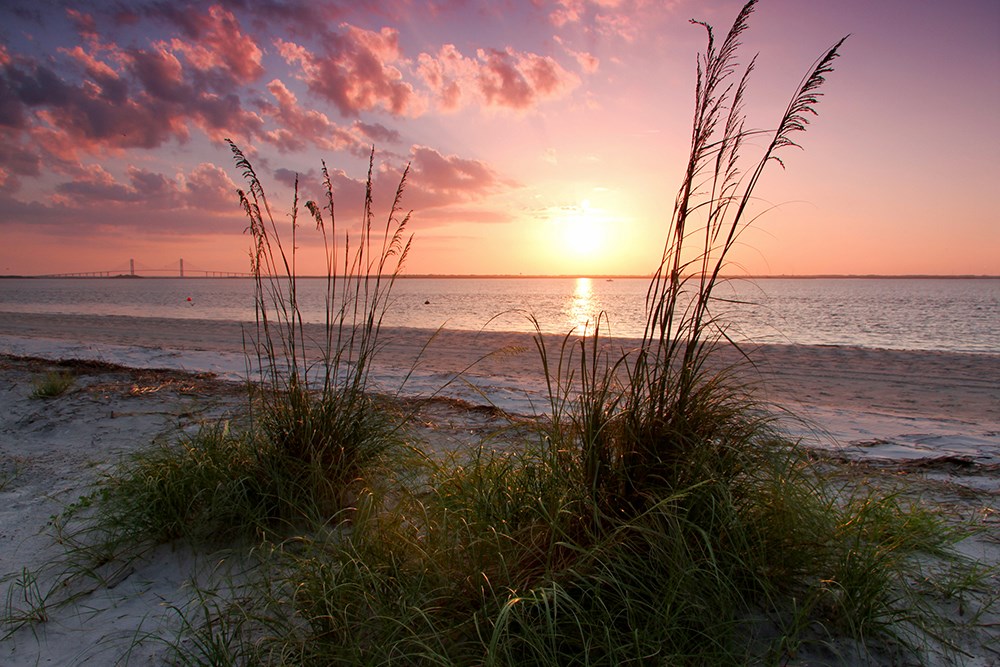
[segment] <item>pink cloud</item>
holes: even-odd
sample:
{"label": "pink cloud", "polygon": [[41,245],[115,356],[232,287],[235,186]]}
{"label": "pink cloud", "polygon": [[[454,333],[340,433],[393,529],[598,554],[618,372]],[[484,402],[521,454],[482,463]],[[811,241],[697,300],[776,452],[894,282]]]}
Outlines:
{"label": "pink cloud", "polygon": [[183,196],[181,201],[185,207],[198,210],[209,210],[223,212],[229,212],[236,206],[237,200],[235,193],[237,186],[223,169],[215,165],[207,163],[201,163],[188,175],[186,179],[182,179],[179,188]]}
{"label": "pink cloud", "polygon": [[157,98],[174,101],[183,97],[186,93],[183,68],[181,63],[164,43],[156,43],[151,50],[134,50],[129,55],[130,64],[134,74],[138,77],[146,91]]}
{"label": "pink cloud", "polygon": [[365,123],[361,121],[355,121],[354,125],[355,129],[363,134],[371,140],[378,144],[397,143],[401,140],[401,136],[399,132],[384,126],[378,123]]}
{"label": "pink cloud", "polygon": [[288,64],[297,64],[301,69],[300,78],[305,81],[311,92],[331,101],[344,116],[351,117],[362,111],[382,109],[399,116],[417,115],[423,111],[423,103],[410,84],[402,80],[402,73],[394,64],[399,60],[398,31],[386,27],[377,33],[345,25],[346,33],[328,36],[325,55],[316,55],[300,45],[280,39],[275,42],[279,52]]}
{"label": "pink cloud", "polygon": [[12,192],[20,188],[20,177],[35,177],[41,174],[42,160],[37,148],[29,143],[20,141],[19,136],[20,132],[9,128],[4,128],[0,124],[0,189]]}
{"label": "pink cloud", "polygon": [[563,93],[578,85],[579,79],[565,70],[552,58],[530,54],[519,53],[508,47],[505,51],[492,50],[488,52],[478,51],[479,59],[486,61],[480,79],[480,87],[487,100],[492,103],[519,109],[527,108],[540,99],[561,97]]}
{"label": "pink cloud", "polygon": [[559,0],[556,7],[549,15],[550,21],[557,27],[562,27],[568,24],[579,22],[583,16],[585,3],[581,0]]}
{"label": "pink cloud", "polygon": [[437,96],[439,108],[446,111],[453,111],[469,103],[474,94],[475,87],[474,83],[478,75],[479,67],[475,60],[464,57],[454,44],[446,44],[440,48],[437,57],[424,53],[419,56],[418,73]]}
{"label": "pink cloud", "polygon": [[412,158],[411,165],[415,180],[419,180],[423,187],[438,192],[481,194],[493,188],[498,180],[496,175],[484,162],[453,156],[444,156],[432,148],[421,146],[414,146],[411,151]]}
{"label": "pink cloud", "polygon": [[[479,211],[474,205],[483,198],[510,188],[513,184],[503,181],[486,163],[453,155],[444,155],[433,149],[421,146],[412,146],[410,156],[410,171],[402,203],[404,209],[417,211],[422,229],[458,220],[492,222],[509,219],[504,215],[484,209]],[[354,227],[360,223],[361,204],[365,195],[365,182],[363,178],[354,178],[341,169],[330,168],[329,173],[335,197],[338,224]],[[386,153],[378,152],[376,156],[373,188],[376,218],[382,221],[401,177],[401,169],[384,160]],[[326,201],[318,172],[311,171],[304,174],[298,174],[300,198]],[[274,180],[291,189],[297,173],[282,167],[273,171]]]}
{"label": "pink cloud", "polygon": [[187,174],[181,173],[172,178],[160,173],[129,165],[126,171],[127,182],[118,180],[102,166],[94,164],[84,166],[74,179],[57,185],[50,201],[52,206],[78,211],[101,210],[136,210],[138,205],[145,211],[207,211],[230,212],[236,209],[236,186],[223,169],[215,165],[201,162]]}
{"label": "pink cloud", "polygon": [[[217,5],[206,10],[184,11],[188,40],[168,39],[123,51],[116,43],[100,41],[93,16],[69,9],[68,18],[85,37],[86,44],[56,49],[67,59],[35,59],[25,56],[10,56],[4,47],[0,53],[0,126],[17,127],[34,141],[65,170],[82,155],[117,154],[131,148],[154,149],[169,141],[186,142],[193,128],[199,128],[214,142],[228,136],[245,139],[259,135],[264,120],[243,106],[236,87],[261,75],[261,51],[241,30],[233,14]],[[2,164],[7,174],[13,172],[9,165]]]}
{"label": "pink cloud", "polygon": [[130,97],[125,89],[118,87],[114,95],[107,95],[105,87],[91,82],[73,85],[36,71],[35,76],[25,81],[26,85],[46,87],[39,97],[32,99],[32,106],[44,106],[44,110],[36,112],[36,116],[47,123],[58,133],[62,133],[75,150],[89,152],[101,152],[102,146],[110,149],[127,148],[154,148],[172,137],[186,138],[187,131],[180,119],[174,118],[139,97]]}
{"label": "pink cloud", "polygon": [[[557,28],[562,28],[572,24],[581,24],[586,29],[608,37],[614,37],[630,43],[636,39],[641,27],[639,16],[646,3],[642,2],[635,2],[624,8],[625,0],[559,0],[549,15],[550,22]],[[655,3],[656,7],[662,9],[664,5],[671,10],[677,2],[672,0]]]}
{"label": "pink cloud", "polygon": [[558,36],[554,36],[554,41],[561,46],[566,53],[575,59],[582,70],[587,74],[591,74],[597,71],[601,61],[595,56],[587,52],[575,51],[565,44],[563,39]]}
{"label": "pink cloud", "polygon": [[275,79],[268,84],[267,88],[277,101],[277,106],[269,105],[265,107],[265,112],[281,126],[276,129],[264,132],[264,138],[284,152],[300,150],[306,147],[307,142],[327,150],[357,150],[362,143],[349,131],[332,122],[325,114],[315,110],[305,110],[298,104],[297,97],[279,80]]}
{"label": "pink cloud", "polygon": [[190,19],[196,24],[193,29],[198,36],[198,41],[190,42],[177,38],[170,40],[170,46],[174,52],[181,53],[190,64],[199,71],[219,70],[229,76],[236,83],[249,83],[259,78],[264,72],[261,62],[262,52],[253,39],[241,31],[239,23],[233,13],[215,4],[204,14],[193,14]]}
{"label": "pink cloud", "polygon": [[93,164],[85,167],[82,174],[72,181],[58,184],[55,189],[57,193],[52,196],[53,203],[68,207],[76,208],[89,202],[111,203],[116,202],[133,202],[139,199],[137,190],[133,187],[119,182],[106,170],[100,165]]}
{"label": "pink cloud", "polygon": [[58,234],[59,238],[90,237],[94,234],[130,234],[134,232],[156,235],[231,233],[238,234],[244,227],[235,192],[237,187],[222,168],[203,162],[188,171],[171,176],[133,166],[128,167],[123,178],[118,178],[102,166],[93,164],[81,166],[74,178],[57,185],[53,194],[45,201],[21,201],[9,196],[0,186],[0,225],[9,229],[28,228]]}
{"label": "pink cloud", "polygon": [[93,40],[97,39],[98,35],[96,23],[92,15],[81,12],[71,8],[67,8],[66,12],[67,16],[78,32],[81,36],[88,40]]}
{"label": "pink cloud", "polygon": [[476,60],[463,56],[454,45],[449,44],[442,47],[436,56],[420,54],[418,72],[437,97],[439,105],[443,110],[453,110],[472,103],[478,103],[484,106],[524,110],[545,101],[563,97],[580,84],[579,77],[565,69],[551,57],[517,51],[510,47],[503,50],[478,50]]}
{"label": "pink cloud", "polygon": [[0,125],[19,128],[37,138],[46,150],[64,160],[76,160],[78,155],[112,153],[131,148],[153,149],[172,139],[183,142],[189,137],[191,126],[199,127],[214,141],[226,136],[249,137],[258,132],[263,120],[241,106],[240,98],[232,92],[214,90],[203,81],[192,81],[186,78],[183,66],[173,54],[161,44],[149,49],[113,54],[121,62],[120,69],[78,46],[61,51],[82,69],[82,77],[64,75],[48,65],[26,59],[10,60],[0,68]]}
{"label": "pink cloud", "polygon": [[86,72],[90,77],[95,79],[116,80],[120,79],[119,73],[106,63],[99,60],[92,55],[84,51],[79,45],[71,49],[59,49],[59,51],[66,54],[84,66]]}
{"label": "pink cloud", "polygon": [[474,201],[512,187],[511,183],[503,181],[489,165],[481,161],[450,155],[446,156],[431,148],[422,146],[412,146],[411,151],[410,168],[410,187],[407,191],[406,205],[421,211]]}
{"label": "pink cloud", "polygon": [[595,19],[597,30],[604,35],[609,36],[616,37],[629,43],[633,43],[637,39],[641,26],[637,24],[633,16],[621,13],[616,13],[612,14],[599,14]]}

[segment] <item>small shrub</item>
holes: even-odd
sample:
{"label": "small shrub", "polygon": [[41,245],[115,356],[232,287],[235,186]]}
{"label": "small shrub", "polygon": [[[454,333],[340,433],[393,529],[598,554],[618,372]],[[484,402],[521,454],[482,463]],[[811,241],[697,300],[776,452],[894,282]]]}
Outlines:
{"label": "small shrub", "polygon": [[75,384],[75,378],[73,374],[67,372],[51,371],[35,381],[33,385],[32,397],[37,398],[52,398],[60,396],[67,392]]}

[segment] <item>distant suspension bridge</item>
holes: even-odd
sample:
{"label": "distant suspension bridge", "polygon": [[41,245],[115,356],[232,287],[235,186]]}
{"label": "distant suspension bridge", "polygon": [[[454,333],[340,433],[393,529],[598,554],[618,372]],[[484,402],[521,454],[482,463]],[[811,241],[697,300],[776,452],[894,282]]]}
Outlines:
{"label": "distant suspension bridge", "polygon": [[155,276],[186,278],[184,277],[248,277],[252,274],[242,272],[224,271],[198,268],[189,266],[186,268],[182,257],[176,265],[162,268],[156,268],[136,267],[135,259],[130,259],[127,269],[123,268],[95,271],[46,274],[38,277],[94,277],[133,278]]}

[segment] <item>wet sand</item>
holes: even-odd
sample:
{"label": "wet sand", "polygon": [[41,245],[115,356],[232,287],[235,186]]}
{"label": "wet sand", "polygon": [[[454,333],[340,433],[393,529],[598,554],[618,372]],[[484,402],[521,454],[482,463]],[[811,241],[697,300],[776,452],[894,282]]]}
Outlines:
{"label": "wet sand", "polygon": [[[810,428],[788,419],[792,434],[864,449],[863,456],[912,457],[944,446],[944,453],[969,455],[984,463],[1000,463],[1000,355],[917,351],[877,350],[846,347],[771,345],[746,350],[755,365],[744,369],[746,377],[758,382],[760,398],[809,422]],[[224,321],[39,314],[0,313],[0,353],[40,357],[97,359],[137,367],[213,372],[228,378],[245,377],[247,361],[243,353],[245,336],[253,336],[253,326]],[[384,391],[409,395],[444,395],[476,402],[492,402],[503,409],[522,414],[547,412],[547,400],[541,362],[530,334],[394,328],[382,330],[382,346],[373,370],[377,386]],[[721,349],[718,358],[721,365],[741,362],[742,356],[732,349]],[[636,342],[626,338],[607,341],[613,351],[634,349]],[[561,337],[546,336],[550,359],[558,355]],[[321,339],[321,327],[306,327],[306,338]],[[815,431],[831,436],[815,438]]]}

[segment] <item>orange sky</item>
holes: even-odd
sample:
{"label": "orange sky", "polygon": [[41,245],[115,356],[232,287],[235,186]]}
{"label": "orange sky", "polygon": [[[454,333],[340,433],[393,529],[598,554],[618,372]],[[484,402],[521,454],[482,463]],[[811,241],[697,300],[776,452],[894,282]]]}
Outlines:
{"label": "orange sky", "polygon": [[[188,270],[246,271],[248,242],[234,189],[242,183],[223,138],[231,137],[252,157],[276,210],[291,206],[290,181],[299,172],[305,197],[316,197],[321,159],[334,171],[340,220],[349,224],[361,209],[368,148],[377,146],[376,208],[388,206],[401,167],[412,164],[405,205],[413,210],[414,243],[408,273],[483,274],[649,274],[656,266],[690,137],[696,53],[704,46],[704,31],[687,19],[705,19],[724,35],[743,3],[627,0],[504,2],[196,2],[72,3],[72,8],[15,0],[0,9],[0,274],[36,274],[127,269],[131,257],[141,271],[171,271],[182,257]],[[997,114],[1000,98],[1000,5],[992,0],[958,0],[954,2],[761,0],[744,39],[743,62],[758,54],[746,107],[751,127],[771,128],[813,60],[845,34],[851,33],[802,144],[764,175],[753,213],[765,212],[735,251],[733,271],[757,274],[1000,274],[1000,221],[993,195],[1000,177]],[[315,242],[302,240],[306,271],[315,255]]]}

